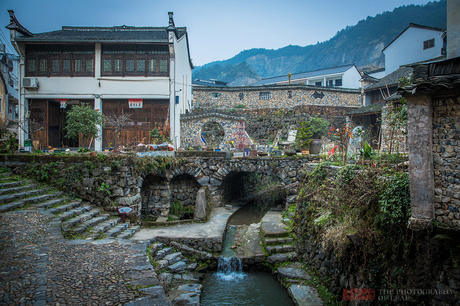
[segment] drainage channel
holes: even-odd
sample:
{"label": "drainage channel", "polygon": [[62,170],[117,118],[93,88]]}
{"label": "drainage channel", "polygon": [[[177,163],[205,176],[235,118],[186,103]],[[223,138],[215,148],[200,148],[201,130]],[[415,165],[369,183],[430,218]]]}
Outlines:
{"label": "drainage channel", "polygon": [[236,255],[232,247],[234,244],[236,229],[236,225],[255,223],[260,222],[260,220],[268,209],[255,208],[251,208],[251,202],[236,211],[229,220],[225,236],[223,250],[219,258],[217,272],[208,273],[202,282],[203,288],[201,295],[201,305],[293,305],[291,300],[286,291],[276,279],[269,272],[257,271],[243,271],[243,266],[241,261]]}

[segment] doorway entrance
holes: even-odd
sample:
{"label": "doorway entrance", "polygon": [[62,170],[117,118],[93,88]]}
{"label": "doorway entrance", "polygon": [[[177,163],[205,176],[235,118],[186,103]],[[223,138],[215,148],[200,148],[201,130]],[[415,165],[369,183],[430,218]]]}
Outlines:
{"label": "doorway entrance", "polygon": [[59,101],[55,100],[31,100],[29,105],[30,113],[30,118],[29,123],[34,149],[67,148],[76,148],[89,145],[89,140],[85,139],[82,137],[70,138],[66,137],[66,130],[65,130],[67,114],[75,105],[86,104],[92,107],[94,102],[91,100],[63,100]]}

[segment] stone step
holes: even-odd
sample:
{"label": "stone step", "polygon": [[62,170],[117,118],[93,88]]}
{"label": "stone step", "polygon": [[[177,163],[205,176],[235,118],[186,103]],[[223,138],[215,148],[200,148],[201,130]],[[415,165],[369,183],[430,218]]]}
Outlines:
{"label": "stone step", "polygon": [[151,258],[155,258],[157,251],[161,250],[164,246],[164,244],[160,242],[157,242],[153,243],[150,247],[150,255],[153,257]]}
{"label": "stone step", "polygon": [[25,191],[17,193],[9,194],[0,196],[0,203],[8,203],[17,200],[45,193],[47,191],[44,189],[35,189],[33,190]]}
{"label": "stone step", "polygon": [[20,200],[23,202],[27,205],[28,204],[34,204],[38,203],[39,204],[45,201],[55,198],[60,197],[62,194],[62,192],[54,192],[56,193],[43,194],[22,199]]}
{"label": "stone step", "polygon": [[27,191],[36,187],[36,185],[34,184],[28,184],[30,185],[18,186],[12,187],[0,189],[0,195],[3,195],[15,193]]}
{"label": "stone step", "polygon": [[169,254],[173,251],[172,248],[168,247],[164,248],[160,250],[156,253],[155,260],[160,260],[164,258],[165,256]]}
{"label": "stone step", "polygon": [[168,266],[168,270],[174,273],[182,272],[186,270],[187,266],[186,262],[184,261],[179,261],[173,264]]}
{"label": "stone step", "polygon": [[163,259],[163,260],[167,260],[169,265],[171,265],[181,260],[182,258],[182,253],[180,252],[177,252],[166,255]]}
{"label": "stone step", "polygon": [[134,234],[140,230],[140,226],[138,225],[134,225],[132,226],[131,226],[118,235],[117,238],[123,239],[127,239],[132,237]]}
{"label": "stone step", "polygon": [[275,245],[288,244],[293,243],[293,239],[289,237],[285,237],[287,238],[267,238],[265,239],[265,243],[268,245]]}
{"label": "stone step", "polygon": [[291,261],[295,258],[296,254],[295,252],[290,252],[288,253],[278,253],[267,257],[267,261],[271,264],[274,264],[282,262]]}
{"label": "stone step", "polygon": [[62,205],[55,207],[49,209],[49,212],[55,214],[61,213],[65,211],[68,211],[81,205],[82,201],[80,200],[75,200],[77,201],[73,201],[67,204]]}
{"label": "stone step", "polygon": [[112,228],[116,226],[121,219],[119,218],[112,218],[100,223],[93,228],[92,230],[91,228],[91,235],[89,235],[93,238],[95,238],[101,234]]}
{"label": "stone step", "polygon": [[72,218],[62,223],[62,227],[65,231],[77,225],[78,224],[82,223],[96,216],[100,213],[99,209],[93,209],[89,211]]}
{"label": "stone step", "polygon": [[0,188],[8,188],[22,185],[23,184],[27,182],[21,181],[12,181],[14,182],[10,182],[0,183]]}
{"label": "stone step", "polygon": [[273,246],[268,246],[267,245],[266,250],[270,256],[271,255],[278,253],[286,253],[294,251],[294,246],[292,245],[277,245]]}
{"label": "stone step", "polygon": [[25,203],[20,201],[16,201],[18,202],[9,203],[9,204],[0,205],[0,213],[5,212],[16,209],[21,208],[25,205]]}
{"label": "stone step", "polygon": [[82,233],[87,229],[90,227],[95,226],[95,225],[107,220],[110,216],[111,215],[105,214],[90,219],[82,223],[74,229],[72,231],[78,234]]}
{"label": "stone step", "polygon": [[264,232],[264,236],[268,238],[287,238],[289,237],[289,233],[288,231],[283,229],[284,230],[279,230],[275,232]]}
{"label": "stone step", "polygon": [[110,237],[114,237],[129,227],[129,223],[121,223],[123,224],[119,224],[105,232],[106,236]]}
{"label": "stone step", "polygon": [[37,207],[47,209],[53,206],[61,203],[65,201],[67,199],[63,198],[60,198],[56,199],[52,199],[38,204]]}
{"label": "stone step", "polygon": [[68,219],[72,218],[78,215],[82,214],[91,210],[93,208],[90,206],[84,206],[82,207],[77,207],[68,211],[63,212],[62,214],[58,215],[58,219],[62,221]]}

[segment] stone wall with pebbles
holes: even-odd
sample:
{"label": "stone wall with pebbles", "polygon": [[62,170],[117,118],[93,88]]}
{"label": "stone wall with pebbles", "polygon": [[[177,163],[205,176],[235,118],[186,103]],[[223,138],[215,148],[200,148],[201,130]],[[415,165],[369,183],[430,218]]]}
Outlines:
{"label": "stone wall with pebbles", "polygon": [[249,143],[250,141],[245,129],[245,118],[243,117],[237,116],[230,114],[215,112],[209,112],[185,114],[181,115],[181,146],[187,148],[191,146],[200,146],[205,145],[202,140],[202,134],[204,125],[211,122],[216,123],[223,129],[224,134],[219,141],[212,146],[218,147],[223,144],[231,142],[238,143]]}
{"label": "stone wall with pebbles", "polygon": [[354,107],[358,107],[362,105],[360,90],[319,87],[300,85],[290,85],[290,86],[234,87],[223,88],[201,87],[194,87],[193,100],[195,107],[216,109],[223,108],[243,108],[250,109],[273,108],[292,108],[297,106],[306,105],[341,106]]}
{"label": "stone wall with pebbles", "polygon": [[460,97],[451,97],[449,98],[439,98],[433,100],[433,157],[434,179],[435,186],[434,193],[435,216],[437,221],[448,226],[453,227],[460,228],[460,147],[459,143],[460,127]]}

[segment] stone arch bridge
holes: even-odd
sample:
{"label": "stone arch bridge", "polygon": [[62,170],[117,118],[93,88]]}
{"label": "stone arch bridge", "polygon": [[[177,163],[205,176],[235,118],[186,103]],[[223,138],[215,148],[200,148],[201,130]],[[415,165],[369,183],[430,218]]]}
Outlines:
{"label": "stone arch bridge", "polygon": [[181,202],[185,206],[194,206],[199,202],[199,198],[203,193],[213,206],[219,206],[224,203],[226,194],[237,194],[244,197],[243,189],[247,191],[255,191],[245,187],[245,180],[252,175],[268,178],[272,182],[282,186],[286,191],[286,200],[288,204],[294,202],[297,192],[297,187],[304,172],[311,168],[313,164],[309,163],[307,159],[301,158],[271,158],[267,157],[237,158],[230,159],[213,157],[208,158],[198,157],[196,158],[187,158],[180,166],[167,170],[165,174],[161,176],[154,174],[147,174],[140,178],[140,195],[141,215],[148,216],[165,220],[170,212],[176,209],[177,202]]}

